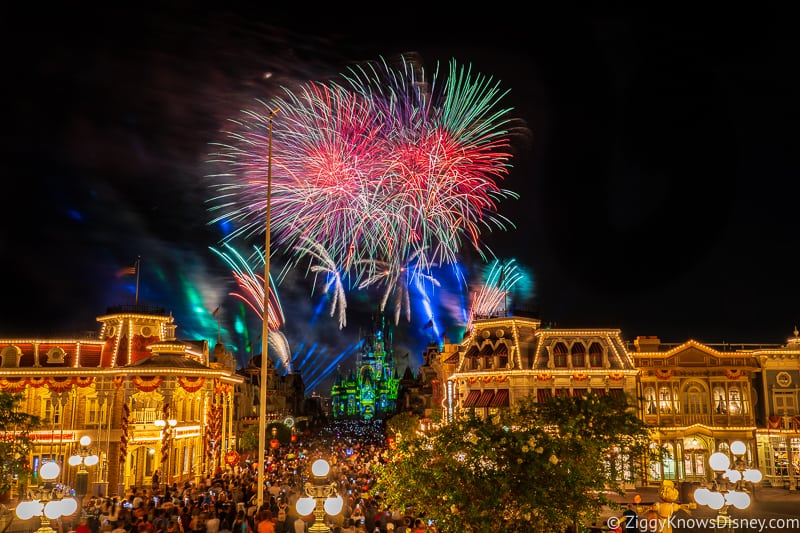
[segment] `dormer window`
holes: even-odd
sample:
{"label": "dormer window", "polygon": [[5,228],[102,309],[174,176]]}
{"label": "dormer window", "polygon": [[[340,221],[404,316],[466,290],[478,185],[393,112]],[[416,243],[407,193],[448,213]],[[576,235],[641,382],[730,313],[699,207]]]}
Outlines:
{"label": "dormer window", "polygon": [[54,347],[47,352],[47,364],[63,364],[66,353],[62,348],[58,347]]}
{"label": "dormer window", "polygon": [[12,345],[4,347],[0,353],[0,367],[5,368],[19,368],[22,352],[19,347]]}

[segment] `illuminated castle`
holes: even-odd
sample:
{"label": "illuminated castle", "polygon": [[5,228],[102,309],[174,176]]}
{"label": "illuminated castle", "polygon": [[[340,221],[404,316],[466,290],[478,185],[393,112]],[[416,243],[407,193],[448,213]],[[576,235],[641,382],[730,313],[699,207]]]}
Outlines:
{"label": "illuminated castle", "polygon": [[391,332],[382,317],[372,333],[364,337],[361,350],[357,356],[354,368],[346,375],[339,373],[331,390],[331,409],[335,419],[358,419],[369,420],[389,416],[395,413],[400,379],[397,372],[392,349]]}

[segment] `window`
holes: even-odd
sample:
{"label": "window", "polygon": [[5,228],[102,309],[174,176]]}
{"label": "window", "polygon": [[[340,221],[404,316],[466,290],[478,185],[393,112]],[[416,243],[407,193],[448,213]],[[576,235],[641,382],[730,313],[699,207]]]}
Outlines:
{"label": "window", "polygon": [[93,425],[105,423],[106,417],[107,403],[104,402],[101,407],[98,397],[86,397],[86,407],[85,412],[86,416],[85,421],[85,425]]}
{"label": "window", "polygon": [[567,355],[568,351],[566,345],[562,342],[557,342],[553,349],[554,361],[554,366],[558,368],[562,368],[567,367]]}
{"label": "window", "polygon": [[734,386],[729,388],[728,396],[729,402],[730,413],[734,415],[741,414],[743,410],[740,391],[738,387]]}
{"label": "window", "polygon": [[589,350],[589,358],[590,366],[594,368],[603,368],[603,350],[599,343],[595,342],[590,345]]}
{"label": "window", "polygon": [[576,368],[582,368],[586,366],[585,358],[586,352],[585,346],[582,343],[578,342],[573,345],[571,350],[572,362],[572,366]]}
{"label": "window", "polygon": [[676,479],[676,457],[674,445],[670,443],[663,444],[664,456],[662,460],[663,470],[663,479]]}
{"label": "window", "polygon": [[4,368],[18,368],[22,354],[20,348],[13,345],[4,347],[0,354],[0,365]]}
{"label": "window", "polygon": [[61,422],[62,410],[62,406],[57,398],[42,398],[42,420],[53,424],[57,424]]}
{"label": "window", "polygon": [[726,396],[724,388],[720,386],[715,386],[712,392],[714,414],[727,414],[728,410]]}
{"label": "window", "polygon": [[685,413],[688,414],[697,415],[708,414],[708,409],[706,397],[706,393],[700,385],[696,384],[691,384],[686,387],[684,405]]}
{"label": "window", "polygon": [[666,385],[662,385],[659,389],[659,411],[663,414],[670,414],[673,412],[672,407],[672,393],[670,387]]}
{"label": "window", "polygon": [[794,392],[790,391],[775,391],[773,394],[773,399],[775,411],[774,411],[776,415],[796,415],[796,397]]}
{"label": "window", "polygon": [[655,387],[649,386],[644,389],[645,405],[645,409],[647,414],[656,414],[657,412],[656,396]]}

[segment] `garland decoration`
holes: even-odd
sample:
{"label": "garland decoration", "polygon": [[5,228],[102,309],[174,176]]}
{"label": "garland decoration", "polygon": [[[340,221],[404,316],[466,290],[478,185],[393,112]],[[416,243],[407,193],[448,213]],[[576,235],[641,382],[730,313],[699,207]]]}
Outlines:
{"label": "garland decoration", "polygon": [[4,377],[0,379],[0,390],[6,391],[13,394],[24,390],[28,382],[28,379],[23,377],[15,378],[17,377]]}
{"label": "garland decoration", "polygon": [[120,424],[120,442],[119,447],[120,455],[119,460],[120,464],[125,464],[127,454],[128,432],[128,428],[130,413],[130,409],[126,402],[123,406]]}
{"label": "garland decoration", "polygon": [[736,380],[742,377],[744,373],[742,369],[727,369],[723,372],[725,372],[725,376],[729,379],[734,380]]}
{"label": "garland decoration", "polygon": [[674,374],[674,370],[672,369],[668,369],[664,370],[660,369],[656,369],[655,371],[654,369],[655,376],[659,379],[666,380],[671,378]]}
{"label": "garland decoration", "polygon": [[160,386],[164,379],[164,376],[134,376],[133,379],[134,386],[139,390],[143,392],[151,392],[155,390]]}
{"label": "garland decoration", "polygon": [[56,393],[62,393],[67,391],[72,388],[73,383],[73,379],[70,377],[61,377],[51,376],[53,377],[48,377],[46,381],[48,389]]}
{"label": "garland decoration", "polygon": [[205,378],[201,376],[196,377],[182,376],[177,379],[180,386],[186,391],[190,393],[196,392],[202,388],[205,382]]}

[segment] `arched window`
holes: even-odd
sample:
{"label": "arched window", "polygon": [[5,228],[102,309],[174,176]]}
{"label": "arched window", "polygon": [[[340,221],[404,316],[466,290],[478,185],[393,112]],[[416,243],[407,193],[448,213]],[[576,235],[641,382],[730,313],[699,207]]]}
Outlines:
{"label": "arched window", "polygon": [[575,368],[584,368],[586,365],[586,349],[584,345],[580,342],[576,342],[571,348],[571,352],[572,366]]}
{"label": "arched window", "polygon": [[[662,480],[662,465],[660,461],[654,458],[650,461],[648,471],[648,475],[649,479],[656,481]],[[657,455],[658,455],[658,444],[653,441],[650,445],[650,449],[652,453],[651,457]]]}
{"label": "arched window", "polygon": [[662,460],[663,468],[663,479],[676,479],[676,451],[673,443],[664,443],[663,445],[664,455]]}
{"label": "arched window", "polygon": [[667,385],[663,385],[659,387],[658,395],[659,393],[659,411],[663,414],[673,414],[672,396],[671,388]]}
{"label": "arched window", "polygon": [[656,394],[655,387],[649,386],[644,389],[645,406],[645,410],[646,414],[656,414],[658,409],[657,407]]}
{"label": "arched window", "polygon": [[743,408],[742,396],[740,390],[738,386],[731,386],[728,391],[728,402],[730,413],[733,415],[737,415],[741,414],[746,411]]}
{"label": "arched window", "polygon": [[686,414],[697,415],[703,415],[709,412],[706,392],[698,383],[691,383],[685,388],[684,399],[684,409]]}
{"label": "arched window", "polygon": [[567,367],[567,358],[568,350],[566,344],[562,342],[557,342],[553,348],[554,362],[554,366],[557,368],[563,368]]}
{"label": "arched window", "polygon": [[719,386],[715,386],[712,391],[713,409],[714,414],[727,414],[728,410],[728,406],[725,391],[723,387]]}
{"label": "arched window", "polygon": [[597,342],[593,342],[589,348],[589,358],[590,366],[594,368],[603,368],[603,350],[601,345]]}

